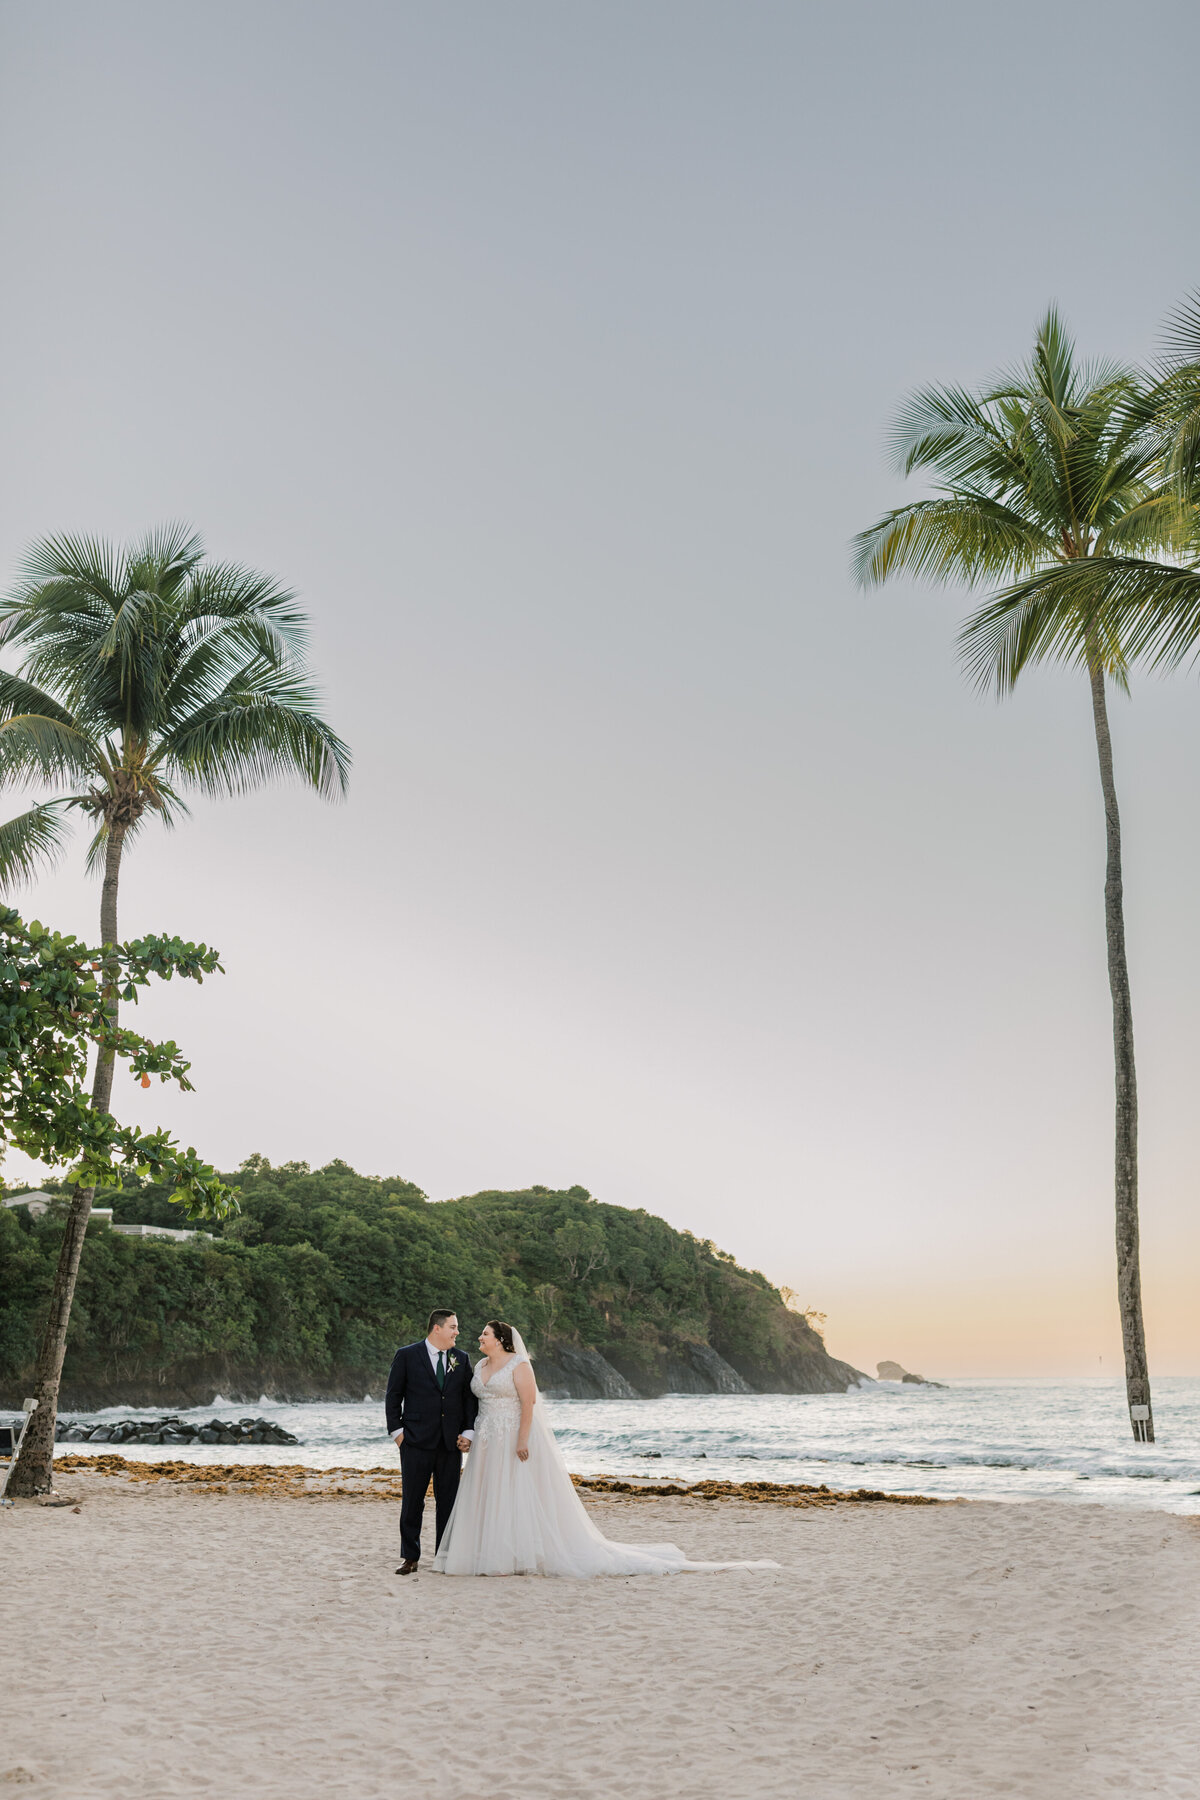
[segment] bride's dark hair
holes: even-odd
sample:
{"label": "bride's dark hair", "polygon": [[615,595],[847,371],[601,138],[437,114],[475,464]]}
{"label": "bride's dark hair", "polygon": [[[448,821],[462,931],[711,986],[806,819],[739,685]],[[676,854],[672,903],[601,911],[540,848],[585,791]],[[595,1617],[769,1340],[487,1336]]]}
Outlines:
{"label": "bride's dark hair", "polygon": [[513,1353],[514,1347],[512,1327],[505,1322],[498,1320],[489,1320],[486,1327],[491,1330],[507,1353]]}

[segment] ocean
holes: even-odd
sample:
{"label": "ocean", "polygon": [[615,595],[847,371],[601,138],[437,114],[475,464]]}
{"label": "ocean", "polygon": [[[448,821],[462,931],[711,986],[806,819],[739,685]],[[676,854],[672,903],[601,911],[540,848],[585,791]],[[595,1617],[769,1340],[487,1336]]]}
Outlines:
{"label": "ocean", "polygon": [[[1122,1384],[1103,1379],[1068,1380],[1030,1379],[955,1379],[941,1389],[881,1382],[841,1395],[670,1396],[640,1401],[544,1400],[570,1470],[651,1481],[760,1480],[1004,1501],[1040,1498],[1187,1513],[1200,1512],[1200,1378],[1159,1379],[1154,1385],[1156,1445],[1136,1445],[1128,1428]],[[119,1446],[120,1455],[141,1460],[181,1460],[197,1464],[272,1463],[365,1467],[394,1464],[397,1455],[386,1436],[380,1397],[353,1404],[278,1404],[264,1397],[253,1405],[224,1399],[178,1414],[187,1419],[260,1416],[276,1421],[300,1440],[297,1446]],[[160,1417],[163,1409],[114,1408],[100,1413],[63,1415],[91,1423],[114,1417]],[[57,1453],[90,1453],[88,1444],[58,1444]]]}

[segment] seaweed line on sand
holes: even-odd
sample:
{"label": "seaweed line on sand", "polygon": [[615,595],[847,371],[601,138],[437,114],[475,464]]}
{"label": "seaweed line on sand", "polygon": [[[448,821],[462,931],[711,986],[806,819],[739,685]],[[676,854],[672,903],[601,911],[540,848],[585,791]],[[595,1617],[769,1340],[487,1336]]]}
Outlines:
{"label": "seaweed line on sand", "polygon": [[[55,1472],[85,1472],[143,1483],[166,1483],[202,1493],[232,1493],[317,1499],[338,1498],[398,1500],[403,1489],[398,1469],[381,1466],[366,1469],[343,1467],[315,1469],[300,1465],[200,1465],[176,1460],[135,1462],[116,1454],[89,1456],[71,1454],[55,1458]],[[931,1496],[887,1493],[863,1488],[848,1490],[761,1481],[739,1483],[711,1480],[691,1484],[631,1482],[608,1476],[571,1476],[581,1494],[629,1499],[688,1498],[712,1501],[723,1500],[801,1507],[825,1507],[845,1503],[884,1503],[902,1505],[943,1505]]]}

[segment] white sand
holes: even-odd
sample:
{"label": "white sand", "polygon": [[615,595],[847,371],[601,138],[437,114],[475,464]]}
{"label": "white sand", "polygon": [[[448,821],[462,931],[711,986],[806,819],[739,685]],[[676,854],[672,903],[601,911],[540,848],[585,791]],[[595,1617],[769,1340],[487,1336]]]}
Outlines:
{"label": "white sand", "polygon": [[86,1497],[81,1513],[23,1505],[0,1514],[0,1587],[5,1653],[0,1726],[0,1789],[63,1800],[210,1795],[232,1800],[438,1796],[442,1800],[605,1800],[616,1795],[889,1800],[918,1796],[1063,1800],[1200,1794],[1200,1521],[1067,1505],[846,1506],[808,1511],[724,1501],[633,1500],[592,1503],[603,1530],[629,1541],[673,1538],[695,1557],[776,1557],[783,1570],[586,1582],[397,1578],[397,1510],[391,1502],[217,1496],[74,1475],[59,1484]]}

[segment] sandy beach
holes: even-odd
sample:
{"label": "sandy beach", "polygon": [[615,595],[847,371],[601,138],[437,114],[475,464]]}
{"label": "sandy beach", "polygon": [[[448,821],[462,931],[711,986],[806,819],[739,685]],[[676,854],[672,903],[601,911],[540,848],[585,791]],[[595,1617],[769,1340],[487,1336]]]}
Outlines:
{"label": "sandy beach", "polygon": [[0,1561],[7,1651],[0,1784],[47,1800],[204,1795],[290,1800],[330,1794],[538,1800],[626,1795],[892,1797],[1194,1795],[1200,1707],[1200,1525],[1171,1516],[1056,1504],[749,1504],[736,1499],[589,1498],[601,1529],[626,1541],[674,1539],[696,1557],[776,1558],[779,1571],[584,1582],[397,1578],[397,1512],[386,1482],[326,1476],[309,1489],[208,1492],[193,1481],[131,1479],[75,1468],[57,1479],[80,1508],[23,1503],[0,1514]]}

